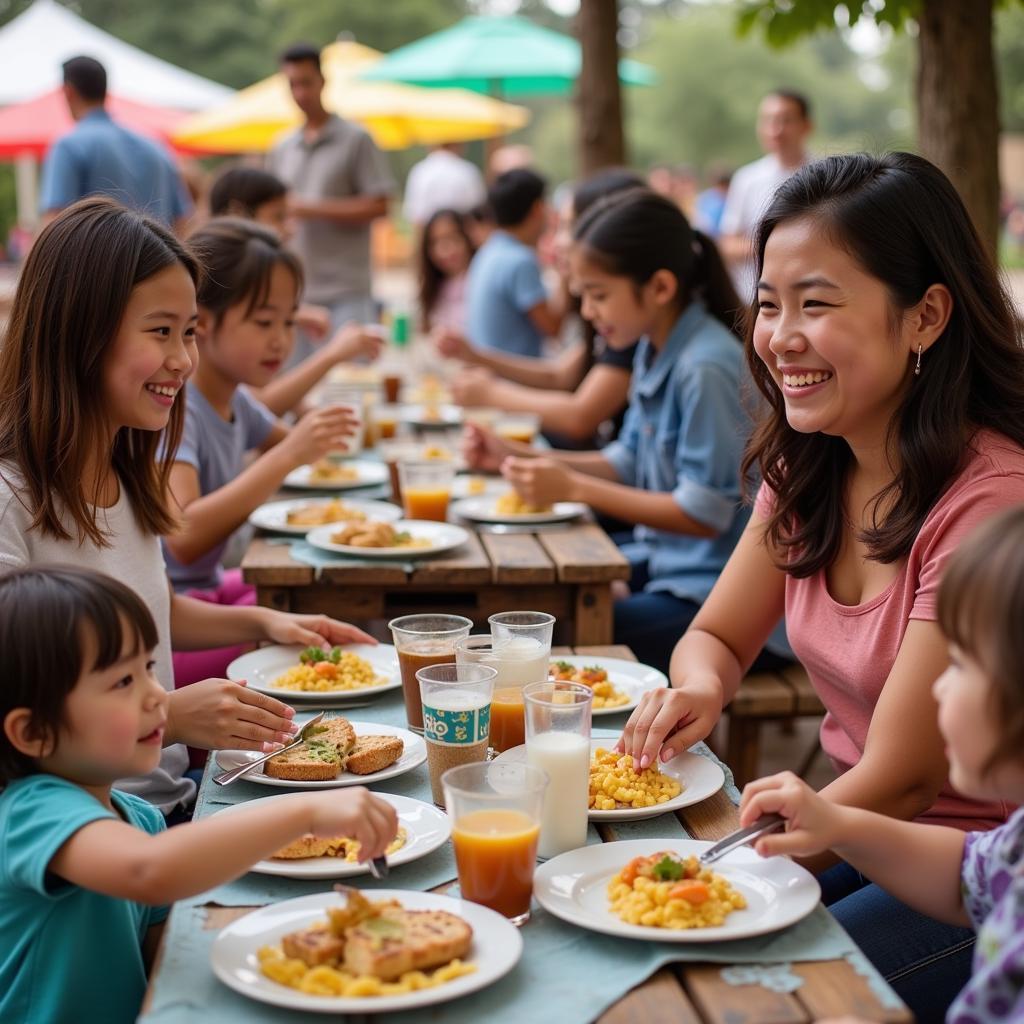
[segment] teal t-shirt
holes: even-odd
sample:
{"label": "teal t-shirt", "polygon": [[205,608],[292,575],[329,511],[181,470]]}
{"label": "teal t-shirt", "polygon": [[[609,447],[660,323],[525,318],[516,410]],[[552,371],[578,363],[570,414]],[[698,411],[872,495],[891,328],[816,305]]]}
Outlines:
{"label": "teal t-shirt", "polygon": [[[14,781],[0,792],[0,1020],[30,1024],[80,1024],[85,1020],[116,1024],[135,1021],[147,986],[141,945],[148,927],[165,919],[168,907],[153,907],[107,896],[66,883],[46,871],[54,854],[77,830],[94,821],[117,816],[79,786],[52,775],[40,774]],[[151,834],[166,827],[161,812],[140,798],[114,790],[111,798],[126,822]]]}

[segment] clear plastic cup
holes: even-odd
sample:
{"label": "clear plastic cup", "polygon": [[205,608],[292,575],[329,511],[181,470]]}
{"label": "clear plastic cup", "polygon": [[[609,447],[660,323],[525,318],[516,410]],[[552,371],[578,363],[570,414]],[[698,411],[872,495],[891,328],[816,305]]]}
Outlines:
{"label": "clear plastic cup", "polygon": [[331,451],[328,455],[335,458],[358,455],[363,449],[365,426],[363,392],[347,384],[328,381],[320,388],[317,398],[319,407],[329,407],[338,406],[347,408],[356,421],[354,433],[345,439],[345,448]]}
{"label": "clear plastic cup", "polygon": [[398,470],[403,506],[406,518],[446,522],[455,474],[454,462],[441,460],[427,460],[407,461],[401,460],[398,465]]}
{"label": "clear plastic cup", "polygon": [[542,812],[539,857],[548,858],[586,845],[588,821],[590,746],[593,691],[588,687],[574,683],[545,680],[524,687],[527,763],[546,771],[551,781],[546,793]]}
{"label": "clear plastic cup", "polygon": [[486,760],[489,742],[490,710],[496,672],[494,668],[480,664],[439,664],[419,669],[416,674],[419,684],[432,795],[435,803],[444,807],[444,797],[440,778],[449,768]]}
{"label": "clear plastic cup", "polygon": [[416,674],[420,669],[433,665],[455,663],[455,644],[458,639],[468,635],[473,625],[471,620],[462,616],[443,614],[425,613],[398,617],[389,622],[398,656],[408,724],[412,731],[422,735],[424,730],[419,685]]}
{"label": "clear plastic cup", "polygon": [[493,424],[493,429],[496,435],[504,440],[526,444],[532,444],[540,430],[541,419],[538,414],[525,412],[505,415],[495,420]]}
{"label": "clear plastic cup", "polygon": [[442,777],[447,812],[453,823],[452,837],[462,898],[488,907],[506,916],[515,925],[521,925],[529,919],[536,855],[544,793],[549,781],[545,771],[524,763],[485,762],[465,765],[448,770]]}

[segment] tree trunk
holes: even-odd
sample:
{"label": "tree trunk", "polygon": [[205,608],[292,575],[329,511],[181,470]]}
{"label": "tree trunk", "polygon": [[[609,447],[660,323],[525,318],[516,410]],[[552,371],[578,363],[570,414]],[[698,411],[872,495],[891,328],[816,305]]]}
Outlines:
{"label": "tree trunk", "polygon": [[995,255],[998,241],[999,187],[998,150],[999,125],[998,95],[993,44],[993,0],[924,0],[919,17],[919,61],[917,83],[920,151],[947,174],[961,195],[984,243]]}
{"label": "tree trunk", "polygon": [[577,17],[578,31],[582,52],[582,59],[576,97],[579,127],[579,162],[582,173],[586,175],[604,167],[624,164],[626,160],[621,93],[618,72],[618,0],[583,0]]}

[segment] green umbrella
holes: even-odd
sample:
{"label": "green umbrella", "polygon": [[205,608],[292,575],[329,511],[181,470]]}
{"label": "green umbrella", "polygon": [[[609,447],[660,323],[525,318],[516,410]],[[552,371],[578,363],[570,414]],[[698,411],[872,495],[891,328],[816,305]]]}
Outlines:
{"label": "green umbrella", "polygon": [[[450,28],[435,33],[393,51],[362,74],[363,79],[395,81],[437,88],[457,87],[509,98],[530,95],[563,95],[570,92],[580,71],[581,52],[579,43],[573,38],[540,26],[518,16],[478,16],[466,18]],[[654,70],[630,59],[619,63],[619,80],[632,85],[652,85],[655,80]]]}

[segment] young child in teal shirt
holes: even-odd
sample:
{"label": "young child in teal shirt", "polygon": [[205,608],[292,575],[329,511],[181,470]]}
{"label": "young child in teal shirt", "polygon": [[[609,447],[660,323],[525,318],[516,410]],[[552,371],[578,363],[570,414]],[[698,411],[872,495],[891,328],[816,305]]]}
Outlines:
{"label": "young child in teal shirt", "polygon": [[157,766],[167,721],[168,693],[152,674],[157,633],[151,614],[135,593],[119,582],[91,571],[64,567],[32,567],[0,577],[0,917],[0,1021],[22,1024],[127,1024],[137,1018],[147,984],[146,976],[170,903],[238,877],[259,860],[305,833],[357,838],[364,859],[383,854],[398,829],[394,809],[364,789],[297,795],[268,809],[262,801],[225,821],[212,818],[167,830],[161,813],[141,798],[110,789],[116,779],[146,774]]}

